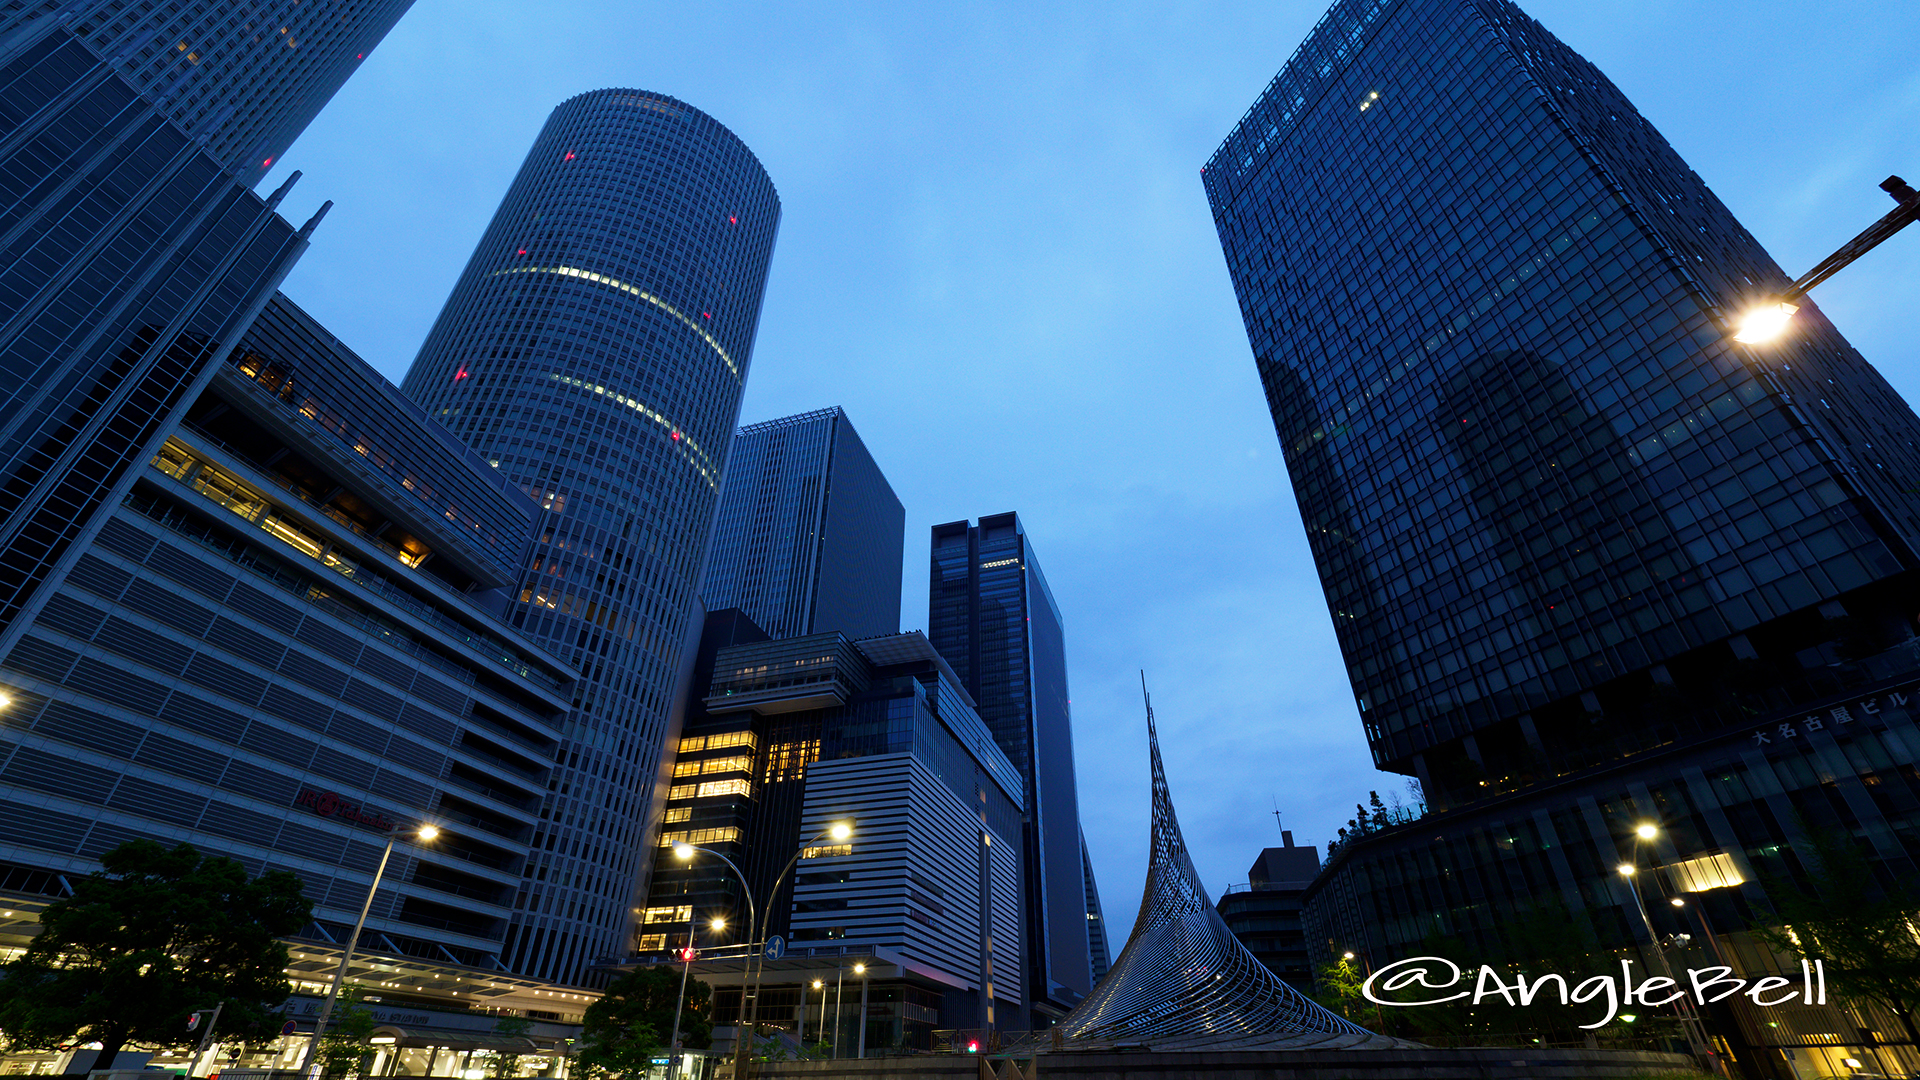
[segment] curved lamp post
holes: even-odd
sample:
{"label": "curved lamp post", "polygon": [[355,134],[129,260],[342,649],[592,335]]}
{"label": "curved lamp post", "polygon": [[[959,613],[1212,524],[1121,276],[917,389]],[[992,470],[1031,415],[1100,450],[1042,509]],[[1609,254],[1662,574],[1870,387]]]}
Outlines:
{"label": "curved lamp post", "polygon": [[[673,849],[675,857],[690,866],[696,855],[704,853],[719,859],[731,870],[742,885],[742,894],[746,899],[748,907],[747,940],[751,949],[757,920],[756,911],[749,884],[744,874],[734,862],[724,854],[712,849],[682,842]],[[724,922],[716,919],[715,929],[724,928]],[[679,1015],[676,1011],[676,1042]],[[684,995],[685,976],[683,972],[682,991]],[[670,1068],[677,1068],[678,1056],[675,1065]],[[736,1075],[740,1068],[736,1064]]]}
{"label": "curved lamp post", "polygon": [[365,902],[351,934],[315,1024],[315,1030],[299,1068],[301,1075],[310,1074],[332,1012],[347,975],[357,944],[396,842],[400,837],[411,834],[419,843],[431,842],[439,836],[440,830],[432,824],[423,824],[415,828],[397,826],[387,832],[385,848],[370,884]]}
{"label": "curved lamp post", "polygon": [[[1646,932],[1652,955],[1660,970],[1661,975],[1678,986],[1662,946],[1652,926],[1650,918],[1637,885],[1637,875],[1641,845],[1658,837],[1660,831],[1657,825],[1643,821],[1635,827],[1632,861],[1619,864],[1615,869],[1627,882]],[[1695,1054],[1710,1062],[1715,1074],[1724,1075],[1718,1055],[1707,1038],[1702,1023],[1684,994],[1673,1006]]]}
{"label": "curved lamp post", "polygon": [[1810,290],[1909,224],[1920,218],[1920,193],[1898,176],[1891,176],[1879,184],[1899,205],[1799,278],[1782,294],[1768,298],[1751,308],[1741,316],[1734,340],[1750,345],[1768,343],[1784,333],[1799,305]]}
{"label": "curved lamp post", "polygon": [[[796,848],[792,857],[773,882],[764,908],[758,933],[753,933],[750,926],[749,943],[760,942],[754,953],[753,993],[746,1005],[743,1037],[736,1038],[735,1076],[743,1076],[749,1047],[755,1032],[758,998],[765,957],[765,932],[770,926],[773,905],[783,880],[793,870],[802,854],[821,839],[846,840],[852,836],[855,822],[852,818],[834,822],[810,839]],[[801,1033],[804,1040],[804,1015]]]}

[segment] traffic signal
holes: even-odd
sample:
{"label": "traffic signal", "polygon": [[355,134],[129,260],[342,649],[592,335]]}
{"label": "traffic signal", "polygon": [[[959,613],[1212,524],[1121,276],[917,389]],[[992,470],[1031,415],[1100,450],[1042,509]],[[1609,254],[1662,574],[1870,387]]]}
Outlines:
{"label": "traffic signal", "polygon": [[696,959],[698,954],[696,948],[689,946],[679,950],[679,958],[684,962],[690,963]]}
{"label": "traffic signal", "polygon": [[968,1044],[968,1053],[977,1053],[979,1049],[979,1044],[977,1040],[970,1040]]}

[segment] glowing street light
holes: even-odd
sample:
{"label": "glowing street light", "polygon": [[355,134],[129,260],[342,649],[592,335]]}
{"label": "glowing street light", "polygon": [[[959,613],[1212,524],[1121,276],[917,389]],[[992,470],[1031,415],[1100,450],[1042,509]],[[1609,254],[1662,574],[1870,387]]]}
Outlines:
{"label": "glowing street light", "polygon": [[[832,822],[823,830],[799,846],[776,878],[768,895],[758,933],[749,925],[748,941],[759,943],[753,952],[752,992],[746,1003],[745,1038],[737,1038],[735,1074],[745,1076],[748,1049],[756,1030],[758,997],[766,954],[765,944],[766,930],[770,927],[775,899],[787,874],[793,871],[799,860],[820,840],[826,838],[843,842],[853,836],[856,819],[843,819]],[[800,1033],[804,1037],[804,1017]]]}
{"label": "glowing street light", "polygon": [[1785,332],[1802,299],[1814,287],[1920,217],[1920,193],[1898,176],[1890,176],[1878,186],[1900,204],[1799,278],[1782,294],[1763,299],[1740,316],[1734,340],[1751,346],[1774,341]]}
{"label": "glowing street light", "polygon": [[1785,332],[1793,314],[1799,310],[1799,305],[1782,300],[1764,302],[1751,308],[1742,315],[1734,340],[1750,345],[1770,342]]}
{"label": "glowing street light", "polygon": [[349,938],[328,992],[316,1020],[314,1033],[307,1047],[300,1069],[302,1076],[310,1074],[340,990],[346,981],[351,961],[396,841],[409,833],[416,842],[426,843],[435,840],[442,833],[435,825],[423,824],[411,829],[405,826],[396,826],[386,834],[386,845],[371,882],[363,908]]}
{"label": "glowing street light", "polygon": [[1626,877],[1631,877],[1637,872],[1637,868],[1633,864],[1627,863],[1622,863],[1617,865],[1616,869],[1619,874]]}
{"label": "glowing street light", "polygon": [[1657,837],[1659,833],[1658,827],[1651,823],[1642,823],[1636,827],[1635,832],[1636,836],[1641,840],[1651,840]]}

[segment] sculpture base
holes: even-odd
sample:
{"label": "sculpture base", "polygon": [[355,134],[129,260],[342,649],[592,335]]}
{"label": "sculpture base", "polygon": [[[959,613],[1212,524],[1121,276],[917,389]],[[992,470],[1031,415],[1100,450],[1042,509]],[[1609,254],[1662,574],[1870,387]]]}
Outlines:
{"label": "sculpture base", "polygon": [[753,1068],[756,1080],[791,1078],[809,1080],[981,1080],[987,1076],[1079,1080],[1655,1080],[1688,1080],[1705,1075],[1687,1055],[1647,1051],[1477,1048],[1371,1050],[1157,1051],[1047,1053],[1029,1059],[1005,1061],[969,1055],[927,1055],[864,1060],[764,1063]]}

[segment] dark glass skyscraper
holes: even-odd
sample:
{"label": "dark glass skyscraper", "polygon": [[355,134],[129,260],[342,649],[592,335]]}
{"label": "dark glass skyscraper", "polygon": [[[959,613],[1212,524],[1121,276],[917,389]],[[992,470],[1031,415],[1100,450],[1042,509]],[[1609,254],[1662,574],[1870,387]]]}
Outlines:
{"label": "dark glass skyscraper", "polygon": [[[1785,659],[1824,639],[1823,602],[1869,622],[1897,616],[1889,586],[1914,566],[1920,498],[1894,478],[1920,472],[1915,415],[1815,309],[1786,346],[1752,351],[1723,338],[1722,317],[1788,279],[1661,137],[1599,72],[1503,0],[1347,0],[1335,7],[1203,170],[1204,181],[1377,763],[1421,776],[1438,802],[1457,801],[1533,759],[1595,758],[1661,744],[1675,727],[1649,699],[1714,691],[1728,663]],[[1694,711],[1682,728],[1712,721]]]}
{"label": "dark glass skyscraper", "polygon": [[[1725,337],[1726,318],[1789,279],[1605,76],[1505,0],[1345,0],[1335,5],[1202,171],[1206,189],[1376,763],[1421,779],[1434,815],[1344,838],[1304,897],[1309,950],[1364,950],[1375,968],[1448,937],[1470,952],[1496,956],[1516,919],[1585,923],[1605,947],[1656,952],[1655,934],[1700,934],[1699,910],[1749,977],[1772,973],[1773,954],[1738,939],[1773,908],[1762,882],[1806,881],[1798,859],[1814,829],[1856,836],[1885,880],[1914,880],[1920,852],[1916,544],[1920,525],[1920,420],[1812,305],[1784,344],[1749,349]],[[1844,1056],[1832,1043],[1898,1020],[1821,1014],[1785,1024],[1729,1004],[1708,1019],[1762,1075],[1812,1046]],[[1694,899],[1643,918],[1617,863],[1641,865],[1641,890]],[[1697,950],[1673,966],[1717,963]]]}
{"label": "dark glass skyscraper", "polygon": [[590,961],[623,955],[657,813],[662,753],[692,664],[699,585],[728,450],[736,425],[779,216],[774,186],[750,151],[720,123],[680,101],[639,91],[615,89],[585,93],[558,106],[541,132],[406,377],[405,390],[543,506],[547,516],[513,599],[512,622],[582,671],[561,768],[553,780],[511,933],[510,966],[558,979],[579,979]]}
{"label": "dark glass skyscraper", "polygon": [[702,593],[708,610],[738,608],[775,639],[838,631],[853,639],[898,633],[905,511],[842,409],[835,407],[742,427],[735,437]]}
{"label": "dark glass skyscraper", "polygon": [[272,213],[280,194],[262,201],[250,188],[408,6],[408,0],[353,3],[318,0],[271,10],[232,2],[82,2],[14,5],[0,20],[0,289],[0,653],[16,640],[24,619],[103,519],[100,508],[128,489],[133,466],[154,450],[161,431],[206,384],[214,359],[230,349],[299,255],[319,215],[298,231]]}
{"label": "dark glass skyscraper", "polygon": [[1106,966],[1104,927],[1091,927],[1100,912],[1080,829],[1066,665],[1063,621],[1016,513],[982,517],[977,527],[963,520],[932,528],[929,639],[959,676],[1000,748],[1022,773],[1028,792],[1024,835],[1028,1005],[1041,1015],[1032,1021],[1042,1027],[1048,1015],[1058,1019],[1092,988],[1093,929],[1100,930],[1101,967]]}

